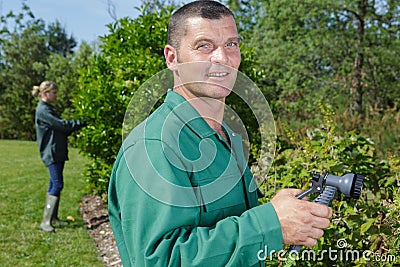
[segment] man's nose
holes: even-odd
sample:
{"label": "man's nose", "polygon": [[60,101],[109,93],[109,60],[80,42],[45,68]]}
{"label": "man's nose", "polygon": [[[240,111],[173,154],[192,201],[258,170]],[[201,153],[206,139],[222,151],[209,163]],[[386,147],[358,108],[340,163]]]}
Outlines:
{"label": "man's nose", "polygon": [[211,62],[214,63],[225,64],[229,61],[228,60],[227,54],[224,47],[219,47],[213,51],[211,57]]}

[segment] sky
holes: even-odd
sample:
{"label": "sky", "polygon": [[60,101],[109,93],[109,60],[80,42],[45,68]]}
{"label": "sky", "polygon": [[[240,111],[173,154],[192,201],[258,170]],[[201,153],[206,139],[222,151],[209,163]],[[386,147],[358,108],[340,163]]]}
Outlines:
{"label": "sky", "polygon": [[[91,42],[97,39],[97,37],[108,33],[108,29],[106,25],[115,21],[108,12],[107,6],[107,2],[111,2],[115,7],[115,14],[118,19],[128,16],[134,18],[138,16],[139,11],[134,8],[140,6],[142,2],[139,0],[25,0],[25,2],[30,8],[36,18],[41,18],[48,24],[58,20],[65,29],[68,35],[72,35],[79,43],[82,41]],[[23,0],[0,0],[0,15],[5,15],[11,10],[18,14],[21,10]]]}

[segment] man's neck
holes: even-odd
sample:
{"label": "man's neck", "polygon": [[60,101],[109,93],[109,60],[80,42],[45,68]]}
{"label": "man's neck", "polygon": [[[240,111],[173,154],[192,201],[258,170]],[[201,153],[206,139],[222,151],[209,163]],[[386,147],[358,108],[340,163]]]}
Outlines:
{"label": "man's neck", "polygon": [[211,128],[219,134],[228,142],[229,141],[223,129],[222,123],[224,114],[224,107],[225,103],[219,100],[208,98],[196,98],[198,99],[193,99],[189,101],[192,105],[199,113]]}
{"label": "man's neck", "polygon": [[178,94],[182,95],[197,111],[200,115],[207,123],[211,128],[219,134],[228,142],[228,139],[223,129],[222,123],[224,114],[225,103],[225,99],[215,99],[208,97],[200,97],[192,95],[188,95],[183,93],[178,90],[176,90]]}
{"label": "man's neck", "polygon": [[229,140],[224,130],[223,129],[222,123],[218,122],[214,120],[205,118],[205,120],[210,127],[220,135],[229,143]]}

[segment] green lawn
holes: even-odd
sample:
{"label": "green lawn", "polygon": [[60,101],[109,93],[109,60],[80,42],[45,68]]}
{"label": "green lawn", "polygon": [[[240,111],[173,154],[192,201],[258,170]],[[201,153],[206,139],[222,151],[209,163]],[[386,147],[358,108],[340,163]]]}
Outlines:
{"label": "green lawn", "polygon": [[[82,218],[79,213],[79,204],[85,192],[85,183],[82,173],[84,169],[85,159],[74,149],[70,148],[69,159],[65,165],[64,176],[64,189],[62,193],[59,211],[60,218],[66,222],[62,227],[56,229],[56,233],[47,233],[38,229],[41,221],[49,178],[47,169],[40,160],[36,142],[0,140],[0,266],[104,266],[97,253],[95,245],[83,223]],[[75,217],[75,221],[66,221],[67,216]]]}

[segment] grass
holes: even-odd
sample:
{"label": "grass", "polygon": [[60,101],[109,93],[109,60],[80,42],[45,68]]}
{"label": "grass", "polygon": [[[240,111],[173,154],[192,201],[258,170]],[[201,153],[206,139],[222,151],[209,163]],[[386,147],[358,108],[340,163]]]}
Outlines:
{"label": "grass", "polygon": [[[47,233],[38,229],[42,218],[45,201],[45,197],[49,180],[49,175],[47,169],[40,160],[36,142],[0,140],[0,266],[104,266],[98,255],[95,244],[83,224],[83,220],[79,212],[79,205],[85,192],[85,183],[82,173],[84,169],[85,159],[79,155],[76,149],[70,149],[69,155],[70,159],[65,165],[64,174],[64,188],[61,195],[59,214],[61,220],[66,221],[63,225],[56,229],[56,233]],[[76,221],[66,220],[67,216],[72,216]]]}

